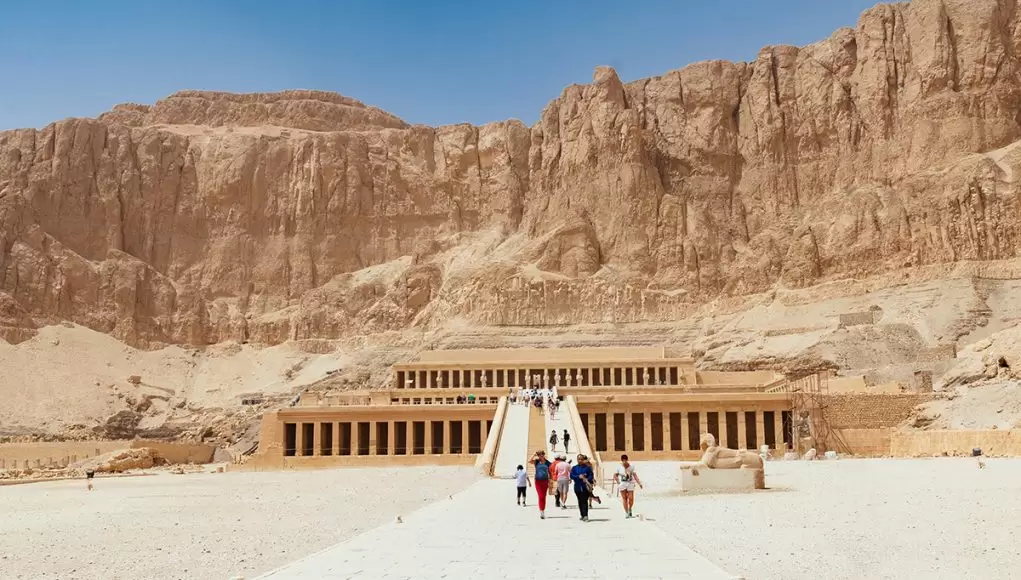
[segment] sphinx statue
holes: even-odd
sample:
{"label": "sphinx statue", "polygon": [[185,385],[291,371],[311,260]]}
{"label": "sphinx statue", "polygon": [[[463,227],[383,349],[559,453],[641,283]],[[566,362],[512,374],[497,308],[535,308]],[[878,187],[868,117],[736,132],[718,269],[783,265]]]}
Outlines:
{"label": "sphinx statue", "polygon": [[714,435],[710,433],[702,433],[700,440],[700,448],[703,452],[701,459],[694,465],[681,467],[693,470],[693,474],[697,475],[700,468],[717,469],[763,469],[764,465],[760,455],[749,451],[729,449],[718,445]]}

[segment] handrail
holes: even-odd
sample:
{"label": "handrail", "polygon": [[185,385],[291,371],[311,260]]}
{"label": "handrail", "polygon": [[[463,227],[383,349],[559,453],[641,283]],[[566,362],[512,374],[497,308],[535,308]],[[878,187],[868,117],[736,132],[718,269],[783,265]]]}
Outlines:
{"label": "handrail", "polygon": [[475,465],[476,470],[487,476],[492,476],[495,460],[499,451],[499,443],[501,438],[507,412],[509,406],[507,396],[502,396],[498,401],[496,410],[494,414],[493,425],[487,438],[483,451],[476,460]]}
{"label": "handrail", "polygon": [[576,400],[573,395],[568,395],[565,400],[572,427],[579,451],[590,458],[592,463],[597,485],[603,485],[603,470],[601,457],[598,453],[593,451],[589,439],[586,426],[582,423]]}

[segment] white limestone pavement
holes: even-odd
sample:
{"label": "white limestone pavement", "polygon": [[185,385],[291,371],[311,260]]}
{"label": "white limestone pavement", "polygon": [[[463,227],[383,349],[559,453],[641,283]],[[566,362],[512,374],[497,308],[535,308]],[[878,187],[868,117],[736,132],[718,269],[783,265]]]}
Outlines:
{"label": "white limestone pavement", "polygon": [[561,510],[548,506],[546,520],[539,519],[534,488],[529,490],[528,508],[516,506],[514,483],[490,478],[478,482],[447,500],[442,500],[403,517],[403,523],[388,524],[262,576],[269,580],[316,579],[553,578],[608,578],[692,580],[735,579],[658,528],[655,524],[637,519],[625,519],[618,503],[608,501],[590,512],[590,522],[580,522],[577,509]]}
{"label": "white limestone pavement", "polygon": [[[570,446],[568,454],[572,459],[579,451],[577,445],[578,437],[571,428],[569,416],[566,404],[561,404],[561,410],[555,414],[555,419],[551,420],[548,412],[544,415],[546,426],[545,432],[546,436],[546,444],[548,457],[555,457],[555,455],[564,453],[564,448],[562,440],[563,433],[565,429],[570,433],[571,437]],[[550,433],[554,428],[558,436],[558,442],[555,449],[549,443],[549,437]]]}
{"label": "white limestone pavement", "polygon": [[529,408],[523,405],[517,404],[510,404],[507,408],[493,469],[493,476],[500,478],[510,478],[514,476],[517,465],[524,465],[528,458]]}

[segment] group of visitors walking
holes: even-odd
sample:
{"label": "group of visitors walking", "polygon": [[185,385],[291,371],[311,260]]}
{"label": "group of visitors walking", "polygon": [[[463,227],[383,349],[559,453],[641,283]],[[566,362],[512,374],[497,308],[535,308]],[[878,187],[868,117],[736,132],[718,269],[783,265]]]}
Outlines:
{"label": "group of visitors walking", "polygon": [[512,403],[535,406],[541,411],[548,411],[552,418],[559,408],[560,403],[560,399],[556,386],[544,388],[528,388],[518,387],[515,391],[512,387],[510,390],[510,399]]}
{"label": "group of visitors walking", "polygon": [[[577,501],[580,518],[584,523],[589,521],[589,510],[593,501],[600,504],[602,500],[594,494],[596,482],[591,462],[585,454],[576,455],[577,464],[572,465],[565,454],[557,455],[552,463],[548,460],[545,451],[540,450],[533,454],[529,461],[534,467],[534,485],[537,495],[540,518],[545,520],[547,496],[554,495],[556,502],[556,506],[564,510],[568,509],[568,495],[572,486]],[[627,455],[622,455],[620,465],[614,475],[613,480],[620,492],[623,507],[627,518],[633,518],[634,493],[636,486],[643,487],[634,467],[630,462]],[[524,466],[518,465],[515,477],[518,505],[526,506],[527,488],[532,485]],[[555,430],[551,440],[556,435]]]}

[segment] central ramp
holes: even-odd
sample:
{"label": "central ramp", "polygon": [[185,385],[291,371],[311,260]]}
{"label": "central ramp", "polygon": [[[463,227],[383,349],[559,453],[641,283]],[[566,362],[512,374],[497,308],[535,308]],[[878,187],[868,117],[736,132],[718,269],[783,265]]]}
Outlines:
{"label": "central ramp", "polygon": [[492,473],[493,477],[507,479],[512,478],[518,465],[524,465],[528,457],[528,441],[530,416],[528,407],[517,404],[511,404],[507,409]]}
{"label": "central ramp", "polygon": [[532,579],[537,578],[661,578],[675,580],[731,580],[735,578],[657,527],[653,522],[625,518],[617,502],[605,502],[590,512],[591,522],[580,522],[577,510],[547,509],[547,519],[540,520],[535,504],[535,489],[529,489],[528,508],[514,504],[514,482],[485,478],[450,498],[403,516],[402,523],[394,522],[373,530],[262,576],[271,580],[297,579],[470,578]]}

